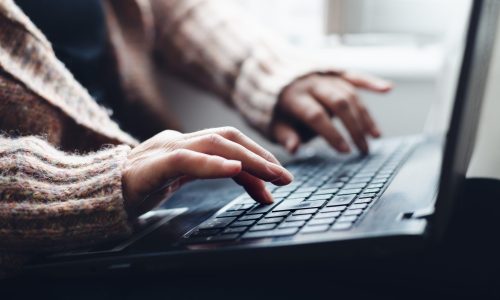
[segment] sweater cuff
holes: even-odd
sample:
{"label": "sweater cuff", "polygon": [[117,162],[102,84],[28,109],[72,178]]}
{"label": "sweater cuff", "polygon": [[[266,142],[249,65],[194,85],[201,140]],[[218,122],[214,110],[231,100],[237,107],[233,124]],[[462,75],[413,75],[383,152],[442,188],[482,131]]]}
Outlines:
{"label": "sweater cuff", "polygon": [[122,195],[122,168],[131,147],[119,146],[86,155],[70,155],[55,149],[40,139],[29,137],[30,138],[8,139],[0,138],[0,204],[0,252],[37,253],[63,250],[73,248],[92,246],[101,242],[123,238],[131,233]]}
{"label": "sweater cuff", "polygon": [[272,121],[275,108],[283,90],[295,81],[301,78],[314,74],[330,74],[337,75],[342,72],[330,67],[326,67],[312,61],[303,60],[301,56],[297,55],[286,49],[279,51],[273,50],[277,48],[266,47],[265,46],[256,48],[251,56],[245,60],[241,67],[239,76],[236,81],[233,96],[234,104],[247,121],[251,125],[260,131],[265,136],[270,136],[270,125]]}

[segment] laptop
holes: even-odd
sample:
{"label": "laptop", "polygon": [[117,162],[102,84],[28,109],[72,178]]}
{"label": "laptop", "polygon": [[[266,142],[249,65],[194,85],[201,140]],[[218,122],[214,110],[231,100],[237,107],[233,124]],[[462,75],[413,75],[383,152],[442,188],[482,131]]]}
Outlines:
{"label": "laptop", "polygon": [[[158,209],[141,217],[142,227],[131,239],[115,244],[57,254],[37,259],[25,269],[29,272],[47,272],[59,274],[76,274],[82,272],[102,272],[121,269],[167,270],[175,268],[221,266],[235,263],[256,265],[274,261],[296,262],[305,256],[334,258],[383,256],[421,249],[443,239],[453,213],[454,203],[461,190],[473,148],[481,104],[489,70],[490,60],[494,49],[500,5],[500,0],[473,0],[463,57],[449,129],[446,135],[422,135],[382,140],[373,145],[371,154],[367,156],[336,156],[330,151],[320,151],[300,157],[287,166],[295,176],[294,182],[287,186],[279,187],[268,186],[276,199],[273,205],[259,205],[246,194],[239,195],[214,214],[181,232],[178,236],[160,239],[155,243],[145,243],[150,235],[160,236],[173,227],[172,218],[182,213],[185,218],[191,213],[185,209]],[[192,190],[191,194],[200,202],[205,200],[211,192]]]}

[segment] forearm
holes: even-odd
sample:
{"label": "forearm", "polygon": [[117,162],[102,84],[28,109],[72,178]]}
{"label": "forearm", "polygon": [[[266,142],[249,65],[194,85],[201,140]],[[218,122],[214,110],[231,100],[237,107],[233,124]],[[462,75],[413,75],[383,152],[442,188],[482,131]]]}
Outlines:
{"label": "forearm", "polygon": [[237,11],[230,8],[231,3],[222,1],[204,0],[152,0],[157,30],[157,54],[167,66],[212,90],[237,108],[251,124],[265,133],[271,121],[273,111],[280,93],[284,87],[300,76],[312,71],[311,65],[287,58],[289,49],[281,42],[247,21]]}
{"label": "forearm", "polygon": [[93,245],[101,242],[124,237],[130,232],[123,201],[121,180],[123,164],[130,149],[128,146],[119,146],[84,156],[72,155],[58,151],[42,140],[32,137],[14,139],[0,138],[0,253],[21,253],[32,254]]}

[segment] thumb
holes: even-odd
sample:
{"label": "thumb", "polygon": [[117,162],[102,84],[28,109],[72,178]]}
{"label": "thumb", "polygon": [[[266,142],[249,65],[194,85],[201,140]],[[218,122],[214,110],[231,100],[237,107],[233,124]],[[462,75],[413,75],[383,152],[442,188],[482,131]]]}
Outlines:
{"label": "thumb", "polygon": [[347,72],[342,75],[345,80],[357,87],[365,89],[376,92],[384,93],[390,91],[393,87],[393,83],[389,81],[373,76],[364,74],[360,74]]}

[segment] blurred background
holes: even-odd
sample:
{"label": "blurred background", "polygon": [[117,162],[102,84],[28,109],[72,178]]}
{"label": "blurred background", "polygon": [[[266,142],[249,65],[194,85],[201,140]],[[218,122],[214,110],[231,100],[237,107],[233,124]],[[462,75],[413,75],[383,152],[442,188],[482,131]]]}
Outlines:
{"label": "blurred background", "polygon": [[[439,131],[446,128],[448,114],[458,73],[471,0],[263,0],[232,0],[267,29],[283,36],[295,47],[310,55],[341,68],[371,73],[392,80],[396,87],[390,94],[381,96],[361,92],[362,98],[378,121],[385,136],[419,133],[425,130]],[[214,97],[184,84],[170,77],[165,86],[175,108],[187,132],[209,127],[229,125],[237,127],[285,159],[285,153],[263,139],[243,122],[238,115]]]}

